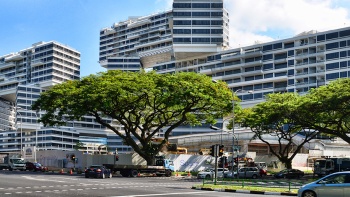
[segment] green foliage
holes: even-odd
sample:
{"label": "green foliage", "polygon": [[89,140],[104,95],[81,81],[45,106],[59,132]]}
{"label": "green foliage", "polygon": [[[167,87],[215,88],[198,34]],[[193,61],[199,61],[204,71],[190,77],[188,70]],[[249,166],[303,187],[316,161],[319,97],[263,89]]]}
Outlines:
{"label": "green foliage", "polygon": [[84,147],[84,143],[83,143],[79,141],[79,143],[78,141],[74,147],[75,150],[78,150]]}
{"label": "green foliage", "polygon": [[333,136],[337,136],[341,138],[346,142],[350,143],[350,138],[347,134],[349,133],[350,127],[350,78],[342,78],[337,80],[336,80],[327,85],[311,90],[309,94],[305,95],[302,105],[300,105],[299,109],[302,113],[302,116],[296,117],[300,125]]}
{"label": "green foliage", "polygon": [[[255,135],[255,138],[259,139],[269,146],[271,153],[278,157],[281,162],[285,164],[287,168],[291,168],[291,163],[296,154],[300,151],[304,144],[314,138],[317,133],[316,131],[304,133],[305,137],[297,144],[293,143],[293,139],[299,132],[303,131],[304,128],[299,125],[294,119],[300,114],[298,110],[302,99],[302,97],[294,93],[276,93],[274,94],[269,94],[266,98],[266,102],[259,103],[251,109],[245,111],[245,115],[242,119],[243,125],[251,128]],[[278,144],[278,148],[276,148],[269,142],[272,136]]]}
{"label": "green foliage", "polygon": [[[85,115],[89,115],[95,117],[95,121],[113,131],[122,138],[125,143],[129,145],[139,154],[149,162],[151,161],[150,155],[157,154],[167,142],[170,132],[175,128],[183,124],[200,125],[204,122],[209,123],[215,123],[216,118],[220,118],[231,111],[232,93],[225,82],[213,83],[210,77],[204,75],[193,73],[159,74],[152,72],[133,72],[109,71],[88,76],[78,81],[69,81],[55,86],[49,90],[41,94],[40,98],[33,104],[32,109],[37,110],[45,110],[46,114],[41,117],[40,121],[45,125],[64,125],[69,120],[78,120]],[[164,140],[156,146],[150,144],[151,139],[162,130],[166,128]],[[122,125],[126,131],[121,132],[109,122],[105,118],[115,121],[113,125],[118,124]]]}

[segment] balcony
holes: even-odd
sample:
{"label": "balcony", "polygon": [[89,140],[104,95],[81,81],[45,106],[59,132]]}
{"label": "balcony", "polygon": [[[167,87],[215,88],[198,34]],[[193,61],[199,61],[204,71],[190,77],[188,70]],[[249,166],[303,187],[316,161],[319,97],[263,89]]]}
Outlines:
{"label": "balcony", "polygon": [[13,61],[17,61],[22,59],[25,57],[18,53],[16,54],[12,54],[14,55],[5,58],[5,62]]}
{"label": "balcony", "polygon": [[222,62],[226,62],[234,60],[237,60],[241,58],[242,56],[243,58],[243,54],[242,54],[239,52],[232,52],[234,53],[230,53],[222,55],[221,58]]}
{"label": "balcony", "polygon": [[259,61],[256,61],[245,63],[241,66],[243,67],[250,66],[262,65],[262,61],[261,60],[257,60]]}
{"label": "balcony", "polygon": [[285,58],[281,58],[283,59],[276,59],[275,58],[274,63],[282,63],[287,61],[287,59]]}
{"label": "balcony", "polygon": [[31,66],[33,67],[38,66],[45,64],[45,62],[43,60],[39,59],[38,60],[34,60],[31,62]]}
{"label": "balcony", "polygon": [[0,63],[0,68],[2,69],[11,67],[15,67],[16,65],[16,63],[14,62],[7,62],[9,63],[2,62],[4,63]]}
{"label": "balcony", "polygon": [[139,20],[132,22],[127,25],[128,28],[130,28],[143,25],[151,23],[151,20],[149,19],[142,19],[144,20]]}

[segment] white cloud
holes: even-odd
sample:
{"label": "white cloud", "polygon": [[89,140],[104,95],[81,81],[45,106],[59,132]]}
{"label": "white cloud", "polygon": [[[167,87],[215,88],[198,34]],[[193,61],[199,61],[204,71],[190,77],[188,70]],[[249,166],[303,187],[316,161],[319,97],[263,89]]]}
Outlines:
{"label": "white cloud", "polygon": [[336,28],[339,28],[350,25],[349,11],[350,7],[342,7],[342,5],[349,5],[349,0],[225,0],[225,6],[230,15],[230,46],[234,48],[237,47],[251,45],[258,40],[264,42],[291,37],[299,33],[312,30],[323,31]]}

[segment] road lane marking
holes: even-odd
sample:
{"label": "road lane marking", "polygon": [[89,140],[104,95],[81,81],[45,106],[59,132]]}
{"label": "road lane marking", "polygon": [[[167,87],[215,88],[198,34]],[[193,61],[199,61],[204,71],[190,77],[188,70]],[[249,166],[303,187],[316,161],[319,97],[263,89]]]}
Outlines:
{"label": "road lane marking", "polygon": [[189,194],[189,195],[193,194],[208,193],[206,192],[188,192],[184,193],[183,192],[179,193],[170,193],[154,194],[150,194],[136,195],[120,196],[109,196],[112,197],[141,197],[156,196],[163,196],[174,195],[178,195]]}

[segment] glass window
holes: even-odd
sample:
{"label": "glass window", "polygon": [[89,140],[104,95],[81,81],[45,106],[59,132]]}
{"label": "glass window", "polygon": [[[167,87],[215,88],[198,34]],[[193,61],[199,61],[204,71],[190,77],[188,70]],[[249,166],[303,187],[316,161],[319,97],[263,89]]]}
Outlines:
{"label": "glass window", "polygon": [[325,35],[318,35],[317,37],[317,41],[320,42],[326,41],[325,40]]}
{"label": "glass window", "polygon": [[326,50],[329,50],[339,48],[339,42],[336,42],[332,43],[326,44]]}
{"label": "glass window", "polygon": [[347,66],[347,61],[342,61],[344,62],[340,62],[340,67],[342,68],[346,68]]}
{"label": "glass window", "polygon": [[347,56],[347,51],[341,51],[340,54],[340,58],[348,57]]}
{"label": "glass window", "polygon": [[332,33],[326,34],[326,39],[328,40],[338,38],[338,32],[334,32]]}
{"label": "glass window", "polygon": [[347,71],[343,71],[345,72],[340,72],[340,78],[347,78]]}
{"label": "glass window", "polygon": [[263,70],[268,70],[273,69],[273,64],[271,63],[269,64],[264,64],[263,66]]}
{"label": "glass window", "polygon": [[174,20],[174,25],[191,25],[191,20]]}
{"label": "glass window", "polygon": [[267,78],[272,78],[273,77],[273,73],[268,73],[270,74],[264,74],[264,78],[266,79]]}
{"label": "glass window", "polygon": [[288,66],[290,66],[294,65],[294,60],[288,60]]}
{"label": "glass window", "polygon": [[282,47],[282,43],[275,43],[277,44],[273,44],[273,49],[281,49]]}
{"label": "glass window", "polygon": [[[290,48],[294,47],[294,42],[290,42],[292,43],[286,43],[284,44],[284,48],[287,48],[285,49]],[[293,52],[294,52],[294,51],[293,50]]]}
{"label": "glass window", "polygon": [[267,45],[263,46],[263,51],[267,51],[272,50],[272,45]]}
{"label": "glass window", "polygon": [[335,59],[339,58],[339,52],[334,52],[336,53],[332,53],[326,54],[326,60]]}
{"label": "glass window", "polygon": [[192,3],[192,8],[210,8],[210,4],[208,3]]}
{"label": "glass window", "polygon": [[210,34],[210,30],[208,29],[193,29],[192,32],[194,34]]}
{"label": "glass window", "polygon": [[208,20],[193,20],[192,23],[192,25],[210,25],[210,21]]}
{"label": "glass window", "polygon": [[350,36],[350,30],[344,30],[339,32],[339,37],[343,37]]}
{"label": "glass window", "polygon": [[173,3],[173,8],[191,8],[191,3]]}
{"label": "glass window", "polygon": [[209,17],[210,16],[210,12],[192,12],[192,16],[197,17],[195,16],[200,16],[198,17],[203,16],[208,16]]}
{"label": "glass window", "polygon": [[266,54],[268,55],[263,55],[263,59],[264,61],[267,60],[271,60],[273,58],[273,54]]}
{"label": "glass window", "polygon": [[331,80],[340,78],[339,77],[339,73],[338,72],[336,73],[326,74],[326,80]]}

